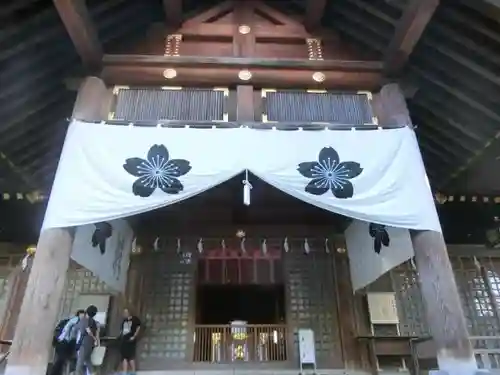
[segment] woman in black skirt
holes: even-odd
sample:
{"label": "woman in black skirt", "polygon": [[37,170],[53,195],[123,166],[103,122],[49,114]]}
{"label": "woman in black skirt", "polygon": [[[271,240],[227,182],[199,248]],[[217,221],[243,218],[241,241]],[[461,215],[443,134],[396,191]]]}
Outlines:
{"label": "woman in black skirt", "polygon": [[122,370],[124,374],[131,373],[135,373],[136,369],[135,359],[137,338],[140,331],[141,323],[138,317],[132,315],[127,307],[124,311],[124,318],[121,329],[120,338],[120,352],[122,360]]}

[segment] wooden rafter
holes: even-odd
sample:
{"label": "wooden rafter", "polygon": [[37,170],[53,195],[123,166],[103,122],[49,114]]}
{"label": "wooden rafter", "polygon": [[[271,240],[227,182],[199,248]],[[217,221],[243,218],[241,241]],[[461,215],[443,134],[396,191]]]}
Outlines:
{"label": "wooden rafter", "polygon": [[179,27],[182,23],[182,0],[163,0],[163,6],[166,18],[167,26],[172,27]]}
{"label": "wooden rafter", "polygon": [[261,1],[255,1],[255,8],[257,13],[262,15],[266,18],[270,20],[273,24],[278,25],[293,27],[299,28],[303,28],[303,25],[297,20],[281,12],[266,4]]}
{"label": "wooden rafter", "polygon": [[92,21],[84,0],[53,0],[54,4],[65,27],[82,61],[86,68],[93,72],[97,71],[100,67],[103,54],[102,47],[99,41],[97,31]]}
{"label": "wooden rafter", "polygon": [[439,4],[439,0],[411,0],[405,9],[402,16],[396,25],[395,33],[386,51],[384,58],[387,73],[392,74],[398,73],[402,69],[406,63],[415,46],[419,40]]}
{"label": "wooden rafter", "polygon": [[230,1],[226,1],[217,5],[198,15],[191,18],[182,24],[183,26],[188,27],[205,23],[210,23],[228,13],[234,8],[234,4]]}
{"label": "wooden rafter", "polygon": [[304,18],[304,25],[308,31],[313,31],[317,29],[317,28],[321,26],[321,21],[324,11],[326,4],[326,0],[307,0],[305,17]]}
{"label": "wooden rafter", "polygon": [[[195,37],[200,40],[209,39],[232,39],[234,35],[234,26],[230,24],[213,24],[208,23],[204,24],[192,25],[182,27],[176,32],[188,37]],[[283,40],[290,39],[299,39],[303,40],[310,36],[309,34],[299,28],[289,26],[255,25],[253,35],[254,33],[256,39],[278,39]]]}

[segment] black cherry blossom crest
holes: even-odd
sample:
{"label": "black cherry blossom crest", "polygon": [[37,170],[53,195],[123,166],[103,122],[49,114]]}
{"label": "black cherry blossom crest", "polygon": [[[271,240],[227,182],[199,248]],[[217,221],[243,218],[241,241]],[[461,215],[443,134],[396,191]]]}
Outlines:
{"label": "black cherry blossom crest", "polygon": [[136,157],[127,159],[123,167],[129,174],[139,178],[132,184],[132,190],[135,196],[148,197],[158,188],[168,194],[177,194],[183,190],[184,186],[178,178],[187,174],[192,168],[189,161],[182,159],[169,159],[169,153],[167,149],[164,145],[153,145],[149,150],[146,159]]}
{"label": "black cherry blossom crest", "polygon": [[375,253],[380,254],[382,246],[388,247],[390,244],[390,238],[385,225],[380,224],[370,223],[369,226],[369,232],[370,236],[374,239],[374,249]]}
{"label": "black cherry blossom crest", "polygon": [[107,222],[94,223],[95,229],[91,238],[91,242],[93,247],[99,247],[101,255],[104,255],[106,251],[106,243],[107,239],[113,235],[113,228],[111,224]]}
{"label": "black cherry blossom crest", "polygon": [[340,162],[338,153],[333,147],[324,147],[319,154],[318,161],[306,162],[300,163],[297,169],[300,174],[307,178],[312,179],[305,188],[305,192],[315,195],[322,195],[330,191],[335,197],[343,199],[352,197],[354,193],[354,189],[350,180],[360,175],[363,170],[359,163],[352,161],[348,161]]}

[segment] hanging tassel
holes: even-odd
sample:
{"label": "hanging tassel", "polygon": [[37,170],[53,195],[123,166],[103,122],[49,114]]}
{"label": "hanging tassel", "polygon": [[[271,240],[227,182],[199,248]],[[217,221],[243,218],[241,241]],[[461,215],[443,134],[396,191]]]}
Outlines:
{"label": "hanging tassel", "polygon": [[177,247],[176,251],[178,255],[179,254],[181,253],[181,242],[180,238],[177,238]]}
{"label": "hanging tassel", "polygon": [[328,255],[330,253],[328,237],[327,239],[326,237],[325,242],[325,251]]}
{"label": "hanging tassel", "polygon": [[222,239],[221,242],[221,247],[224,252],[226,249],[226,244],[224,239]]}
{"label": "hanging tassel", "polygon": [[201,254],[203,251],[203,240],[204,239],[200,238],[197,244],[197,248],[199,253]]}
{"label": "hanging tassel", "polygon": [[251,189],[253,188],[249,180],[248,170],[245,170],[245,179],[242,181],[243,185],[243,201],[244,205],[249,206],[251,202],[251,196],[250,198],[251,193]]}
{"label": "hanging tassel", "polygon": [[283,247],[285,251],[286,252],[288,253],[290,249],[289,246],[288,239],[289,238],[285,237],[283,245]]}
{"label": "hanging tassel", "polygon": [[304,252],[307,254],[311,253],[310,252],[310,248],[309,243],[307,237],[304,241]]}
{"label": "hanging tassel", "polygon": [[246,239],[244,236],[241,240],[240,244],[240,248],[242,253],[246,253],[246,249],[245,244]]}
{"label": "hanging tassel", "polygon": [[157,237],[154,242],[153,247],[154,251],[156,252],[160,250],[159,243],[160,237]]}
{"label": "hanging tassel", "polygon": [[268,254],[267,253],[267,241],[268,240],[264,239],[261,244],[261,250],[264,255]]}

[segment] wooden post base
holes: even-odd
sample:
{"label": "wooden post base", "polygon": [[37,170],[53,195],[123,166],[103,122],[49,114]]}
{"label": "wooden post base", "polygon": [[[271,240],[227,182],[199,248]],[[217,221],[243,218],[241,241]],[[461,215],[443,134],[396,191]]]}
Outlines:
{"label": "wooden post base", "polygon": [[454,358],[448,355],[452,353],[448,353],[443,350],[440,352],[438,352],[438,363],[439,369],[438,373],[445,375],[465,375],[486,374],[490,372],[487,370],[478,370],[477,364],[475,359],[473,356],[469,358]]}
{"label": "wooden post base", "polygon": [[478,370],[474,356],[454,275],[442,234],[434,231],[413,231],[412,236],[419,281],[423,297],[427,321],[437,349],[437,356],[439,368],[451,375],[474,375]]}
{"label": "wooden post base", "polygon": [[52,335],[59,311],[60,301],[63,294],[69,263],[73,237],[67,229],[49,229],[41,233],[28,282],[19,315],[10,354],[7,360],[5,375],[45,375],[50,356]]}
{"label": "wooden post base", "polygon": [[47,364],[44,366],[32,366],[12,365],[8,365],[7,369],[6,370],[5,375],[45,375],[47,370]]}

